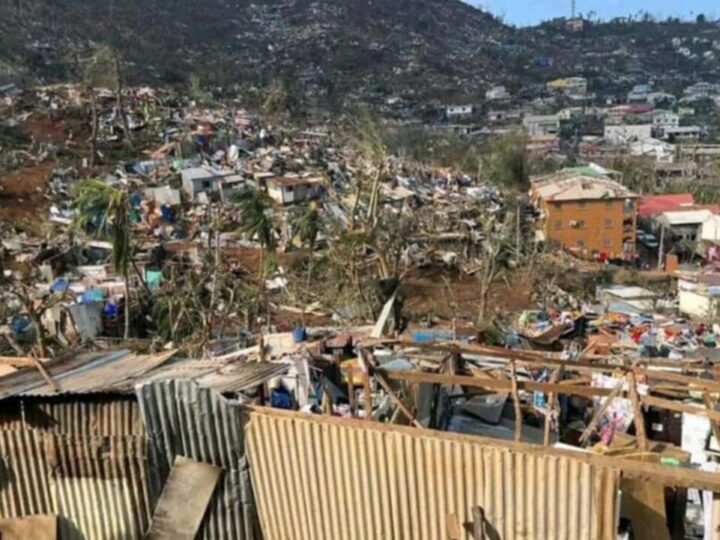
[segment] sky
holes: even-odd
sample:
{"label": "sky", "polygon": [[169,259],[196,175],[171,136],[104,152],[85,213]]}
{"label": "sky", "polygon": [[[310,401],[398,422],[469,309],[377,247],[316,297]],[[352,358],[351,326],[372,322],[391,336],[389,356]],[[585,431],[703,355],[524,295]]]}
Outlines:
{"label": "sky", "polygon": [[[587,14],[594,11],[596,16],[604,19],[635,14],[641,11],[647,11],[654,15],[664,18],[671,16],[678,16],[682,18],[694,18],[700,13],[715,16],[720,16],[720,3],[716,0],[576,0],[576,9],[577,13]],[[469,3],[503,17],[506,22],[520,26],[536,24],[542,21],[562,16],[569,16],[571,12],[571,0],[465,0]]]}

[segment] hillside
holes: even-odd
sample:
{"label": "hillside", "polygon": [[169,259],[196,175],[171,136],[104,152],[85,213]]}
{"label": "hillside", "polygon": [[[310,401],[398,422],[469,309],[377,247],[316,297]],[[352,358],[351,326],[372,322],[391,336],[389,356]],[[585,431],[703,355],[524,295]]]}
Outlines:
{"label": "hillside", "polygon": [[[277,79],[306,98],[331,104],[378,99],[393,95],[424,103],[457,100],[478,100],[490,84],[505,84],[513,88],[526,87],[557,75],[584,74],[604,82],[653,78],[716,77],[720,62],[700,56],[693,60],[678,54],[671,40],[679,34],[684,39],[698,38],[720,44],[720,30],[717,25],[639,23],[597,25],[576,35],[551,25],[519,30],[506,26],[495,18],[457,0],[176,0],[171,2],[160,0],[10,0],[0,3],[0,77],[50,82],[74,77],[78,59],[97,43],[109,43],[120,48],[129,65],[129,77],[135,82],[183,83],[194,73],[204,82],[219,85],[236,83],[263,88]],[[539,57],[552,60],[552,67],[538,68]]]}

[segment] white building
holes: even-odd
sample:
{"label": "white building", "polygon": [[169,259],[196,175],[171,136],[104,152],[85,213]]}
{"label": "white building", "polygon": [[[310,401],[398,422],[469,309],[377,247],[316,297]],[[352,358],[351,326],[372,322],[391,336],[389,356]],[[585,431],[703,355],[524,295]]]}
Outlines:
{"label": "white building", "polygon": [[221,191],[224,181],[235,184],[243,182],[242,177],[230,169],[222,169],[206,166],[185,169],[181,171],[182,186],[187,193],[194,200],[199,193],[208,193]]}
{"label": "white building", "polygon": [[488,101],[502,100],[509,99],[510,95],[505,86],[495,86],[488,90],[487,89],[485,96]]}
{"label": "white building", "polygon": [[631,155],[638,156],[652,157],[656,162],[663,163],[673,163],[675,160],[675,148],[672,144],[653,138],[650,138],[632,142],[629,147]]}
{"label": "white building", "polygon": [[698,140],[702,133],[702,129],[698,126],[676,126],[678,127],[666,128],[664,130],[664,137],[667,139],[672,138],[672,139],[685,141],[692,140]]}
{"label": "white building", "polygon": [[534,137],[548,135],[554,135],[558,134],[560,127],[560,121],[558,115],[544,115],[540,116],[536,115],[529,115],[524,117],[523,121],[523,125],[527,133],[530,137]]}
{"label": "white building", "polygon": [[720,318],[720,280],[717,275],[696,273],[686,273],[679,276],[678,283],[678,295],[680,312],[684,315],[694,318],[716,320]]}
{"label": "white building", "polygon": [[268,195],[276,202],[283,205],[297,203],[307,201],[318,197],[321,192],[321,181],[317,179],[294,177],[279,177],[267,179],[267,185]]}
{"label": "white building", "polygon": [[653,115],[653,126],[662,132],[667,128],[675,128],[679,127],[680,123],[680,115],[676,113],[669,111],[665,111],[661,110],[659,111],[655,111]]}
{"label": "white building", "polygon": [[622,145],[641,140],[652,138],[652,124],[629,125],[621,124],[619,125],[606,125],[604,129],[604,137],[610,144],[617,145]]}
{"label": "white building", "polygon": [[474,113],[474,109],[472,105],[454,105],[445,107],[445,113],[448,118],[454,118],[470,116]]}

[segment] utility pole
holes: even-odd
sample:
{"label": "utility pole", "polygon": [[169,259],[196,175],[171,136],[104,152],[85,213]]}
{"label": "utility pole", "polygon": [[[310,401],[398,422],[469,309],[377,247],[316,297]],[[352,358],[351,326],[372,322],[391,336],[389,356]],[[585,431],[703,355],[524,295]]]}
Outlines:
{"label": "utility pole", "polygon": [[665,226],[662,224],[661,229],[658,252],[658,271],[661,271],[663,268],[663,250],[665,231]]}
{"label": "utility pole", "polygon": [[571,0],[571,18],[574,19],[575,19],[576,13],[576,0]]}

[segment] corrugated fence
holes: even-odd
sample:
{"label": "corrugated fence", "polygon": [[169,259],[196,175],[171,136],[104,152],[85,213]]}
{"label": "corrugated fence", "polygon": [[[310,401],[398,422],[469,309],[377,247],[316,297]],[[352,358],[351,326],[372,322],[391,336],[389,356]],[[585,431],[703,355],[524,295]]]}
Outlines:
{"label": "corrugated fence", "polygon": [[488,537],[493,540],[608,540],[616,538],[618,470],[589,463],[581,459],[477,441],[459,435],[431,433],[361,422],[349,422],[331,418],[280,413],[262,409],[251,411],[246,431],[251,471],[264,536],[269,540],[313,540],[319,538],[365,539],[447,539],[448,516],[454,515],[466,539],[471,539],[472,508],[479,505],[485,512]]}
{"label": "corrugated fence", "polygon": [[240,406],[225,399],[219,394],[208,388],[202,388],[188,380],[173,380],[139,386],[136,391],[143,420],[147,430],[149,442],[150,484],[154,500],[158,498],[168,476],[175,457],[179,455],[218,466],[224,469],[220,484],[214,494],[198,535],[198,539],[241,539],[250,540],[260,536],[250,478],[246,459]]}
{"label": "corrugated fence", "polygon": [[95,401],[81,404],[61,401],[49,403],[16,402],[16,413],[12,415],[9,403],[5,403],[5,415],[0,426],[0,515],[4,518],[40,514],[56,514],[60,516],[59,525],[60,538],[64,540],[117,539],[141,538],[149,524],[151,509],[147,477],[146,443],[136,404],[133,400],[99,398]]}

